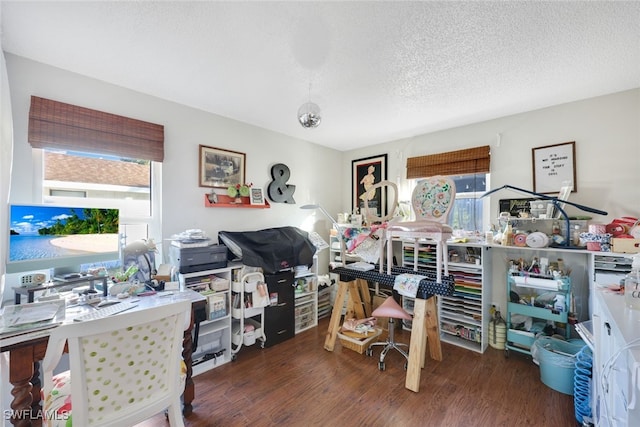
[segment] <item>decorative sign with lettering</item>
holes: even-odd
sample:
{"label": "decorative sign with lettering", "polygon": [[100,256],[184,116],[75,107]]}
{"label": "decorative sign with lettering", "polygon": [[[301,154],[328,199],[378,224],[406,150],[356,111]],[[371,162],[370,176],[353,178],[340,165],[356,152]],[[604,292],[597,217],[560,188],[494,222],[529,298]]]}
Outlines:
{"label": "decorative sign with lettering", "polygon": [[271,169],[271,173],[273,180],[269,185],[267,189],[268,196],[273,202],[282,203],[288,203],[295,204],[295,201],[293,197],[295,190],[295,185],[285,184],[290,177],[290,170],[285,164],[276,164]]}
{"label": "decorative sign with lettering", "polygon": [[576,170],[575,141],[565,143],[545,146],[532,149],[533,173],[533,191],[539,193],[545,194],[550,193],[558,193],[562,187],[573,186],[573,191],[577,192]]}

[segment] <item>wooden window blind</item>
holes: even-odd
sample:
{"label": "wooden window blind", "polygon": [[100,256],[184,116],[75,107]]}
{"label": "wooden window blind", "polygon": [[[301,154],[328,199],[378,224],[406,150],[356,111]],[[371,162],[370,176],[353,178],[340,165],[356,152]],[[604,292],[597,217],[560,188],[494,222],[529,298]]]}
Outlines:
{"label": "wooden window blind", "polygon": [[407,178],[422,178],[439,175],[459,175],[477,173],[486,173],[490,172],[490,146],[482,146],[473,148],[443,153],[409,158],[407,160]]}
{"label": "wooden window blind", "polygon": [[141,159],[162,162],[164,155],[164,126],[77,106],[43,98],[32,96],[29,115],[28,141],[33,148],[45,148],[71,150],[112,155],[135,159]]}

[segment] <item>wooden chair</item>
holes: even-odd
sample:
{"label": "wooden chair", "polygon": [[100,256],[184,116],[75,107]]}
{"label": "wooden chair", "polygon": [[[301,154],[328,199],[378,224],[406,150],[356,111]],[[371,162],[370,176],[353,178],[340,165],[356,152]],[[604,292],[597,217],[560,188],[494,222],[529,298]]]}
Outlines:
{"label": "wooden chair", "polygon": [[412,204],[416,217],[415,221],[400,222],[391,224],[386,228],[387,260],[387,274],[391,274],[391,269],[393,256],[392,239],[396,238],[411,239],[414,243],[414,270],[418,270],[419,250],[419,240],[424,239],[434,240],[436,247],[437,282],[441,282],[443,268],[446,276],[448,272],[447,240],[452,236],[452,229],[447,223],[449,214],[455,200],[456,189],[453,180],[444,176],[434,176],[418,182],[412,194]]}
{"label": "wooden chair", "polygon": [[[184,330],[188,329],[191,313],[191,301],[179,300],[150,308],[124,312],[116,315],[89,321],[64,324],[52,331],[42,365],[44,374],[43,405],[46,426],[68,426],[69,417],[75,426],[111,426],[118,427],[136,424],[167,409],[170,426],[177,427],[184,426],[181,410],[181,396],[183,392],[186,372],[182,357],[182,343]],[[68,345],[70,370],[54,376],[53,372],[63,353],[66,341]]]}
{"label": "wooden chair", "polygon": [[[374,192],[379,189],[382,191],[387,191],[385,200],[392,199],[391,208],[386,215],[381,215],[385,207],[381,205],[379,208],[380,216],[377,212],[370,208],[368,203],[369,199],[365,197],[364,204],[363,216],[367,224],[383,224],[384,227],[387,227],[394,217],[397,205],[398,205],[398,189],[396,184],[387,180],[383,180],[371,187],[369,191]],[[381,228],[380,245],[379,272],[383,272],[386,237],[386,228]]]}

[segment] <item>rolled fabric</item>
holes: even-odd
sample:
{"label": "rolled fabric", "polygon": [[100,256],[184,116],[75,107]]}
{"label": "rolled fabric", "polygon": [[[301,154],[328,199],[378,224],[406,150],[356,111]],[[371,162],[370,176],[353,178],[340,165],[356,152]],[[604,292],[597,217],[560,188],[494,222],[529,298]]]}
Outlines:
{"label": "rolled fabric", "polygon": [[606,225],[604,224],[589,224],[588,231],[589,229],[589,233],[596,234],[605,234],[606,232]]}

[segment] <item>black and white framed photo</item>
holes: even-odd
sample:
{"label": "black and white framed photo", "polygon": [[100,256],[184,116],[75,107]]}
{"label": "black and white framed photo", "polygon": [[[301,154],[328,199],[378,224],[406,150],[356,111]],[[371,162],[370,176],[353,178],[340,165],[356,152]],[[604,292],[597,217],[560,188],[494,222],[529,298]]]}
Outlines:
{"label": "black and white framed photo", "polygon": [[245,184],[246,153],[238,152],[219,148],[199,145],[199,187],[226,188],[230,186]]}
{"label": "black and white framed photo", "polygon": [[377,216],[383,216],[387,214],[386,197],[385,192],[380,189],[370,191],[370,187],[386,179],[387,171],[387,154],[374,156],[355,160],[352,161],[352,214],[357,209],[360,214],[364,207],[364,202],[366,197],[370,209],[375,209]]}
{"label": "black and white framed photo", "polygon": [[575,141],[565,143],[543,146],[532,149],[533,174],[533,191],[540,194],[556,193],[560,192],[563,187],[571,186],[574,192],[577,192],[576,171],[576,164]]}

